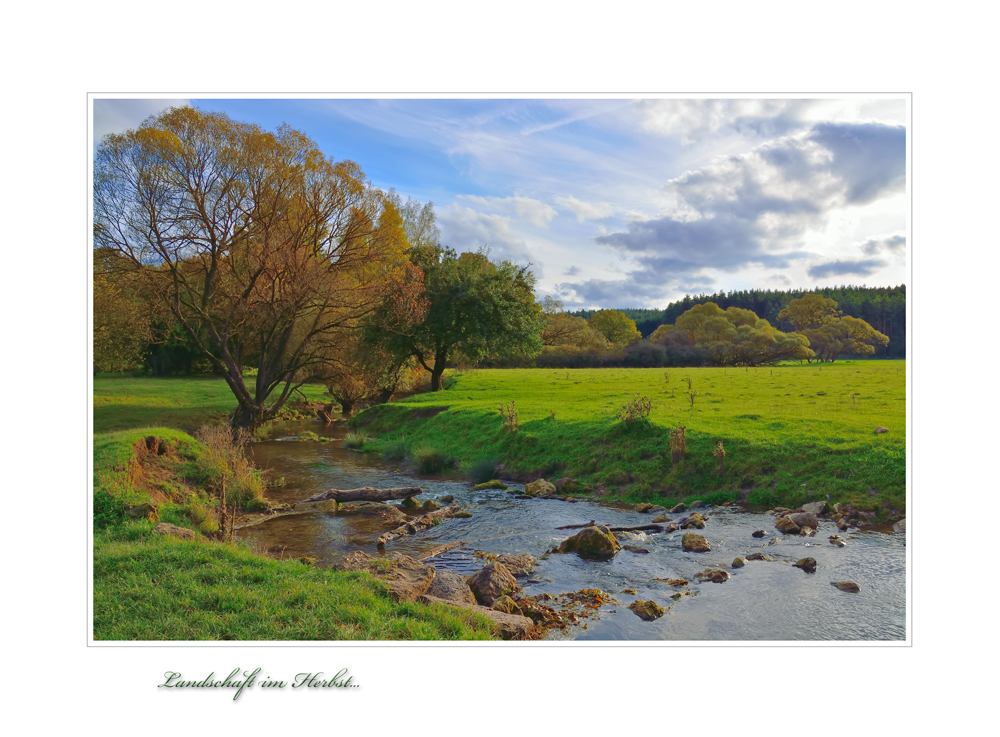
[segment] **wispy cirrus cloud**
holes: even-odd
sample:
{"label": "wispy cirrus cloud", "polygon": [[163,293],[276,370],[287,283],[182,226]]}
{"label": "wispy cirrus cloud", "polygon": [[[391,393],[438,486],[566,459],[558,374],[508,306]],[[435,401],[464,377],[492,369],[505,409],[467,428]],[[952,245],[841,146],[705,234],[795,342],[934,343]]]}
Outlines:
{"label": "wispy cirrus cloud", "polygon": [[579,222],[583,222],[586,220],[596,220],[608,218],[616,212],[616,208],[611,204],[604,202],[593,203],[582,201],[572,196],[558,196],[554,201],[560,206],[573,212]]}
{"label": "wispy cirrus cloud", "polygon": [[549,223],[557,214],[554,208],[536,199],[521,196],[499,197],[495,196],[485,197],[473,195],[459,195],[459,199],[478,205],[482,208],[496,212],[515,213],[520,218],[539,227],[547,227]]}

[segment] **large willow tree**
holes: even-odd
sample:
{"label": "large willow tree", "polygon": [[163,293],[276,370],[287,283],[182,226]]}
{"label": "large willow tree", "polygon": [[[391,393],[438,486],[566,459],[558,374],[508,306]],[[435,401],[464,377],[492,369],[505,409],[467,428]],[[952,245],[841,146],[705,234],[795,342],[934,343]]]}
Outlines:
{"label": "large willow tree", "polygon": [[[146,120],[138,129],[104,137],[94,163],[94,246],[122,254],[153,297],[168,308],[200,351],[229,384],[238,402],[231,421],[234,428],[254,428],[273,417],[300,384],[318,374],[349,328],[389,300],[403,302],[419,288],[419,276],[408,263],[406,239],[398,211],[381,191],[369,184],[356,163],[330,161],[306,135],[285,125],[273,132],[232,120],[225,115],[181,106]],[[256,368],[255,377],[244,379],[244,368]]]}

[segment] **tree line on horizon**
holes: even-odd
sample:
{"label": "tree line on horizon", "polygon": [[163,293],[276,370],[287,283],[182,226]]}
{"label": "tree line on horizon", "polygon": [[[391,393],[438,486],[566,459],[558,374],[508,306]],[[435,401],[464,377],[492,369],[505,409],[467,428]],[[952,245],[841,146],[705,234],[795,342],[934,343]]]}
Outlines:
{"label": "tree line on horizon", "polygon": [[[762,289],[719,291],[712,294],[686,295],[683,299],[670,303],[662,310],[646,308],[614,308],[634,321],[643,338],[647,338],[662,324],[673,324],[679,316],[699,303],[713,302],[723,309],[731,307],[749,310],[782,330],[791,330],[791,324],[779,319],[779,314],[792,299],[799,299],[808,294],[816,294],[835,301],[843,315],[863,320],[891,339],[887,345],[876,347],[875,356],[885,358],[906,358],[906,285],[893,287],[876,287],[843,285],[838,287],[818,287],[811,289],[796,289],[782,290]],[[572,310],[569,314],[588,319],[596,310]]]}
{"label": "tree line on horizon", "polygon": [[837,302],[812,294],[785,302],[773,318],[794,328],[786,333],[749,309],[707,302],[688,305],[669,326],[665,321],[671,305],[645,340],[633,320],[618,310],[602,310],[584,319],[550,298],[537,302],[534,276],[529,267],[492,259],[488,248],[460,253],[441,244],[433,207],[373,186],[355,162],[330,160],[307,135],[283,125],[274,132],[191,107],[179,107],[147,119],[138,129],[104,137],[94,162],[94,370],[122,371],[140,365],[156,376],[207,371],[225,378],[238,404],[230,420],[233,429],[253,429],[274,418],[305,382],[322,382],[346,415],[360,402],[386,402],[394,394],[414,388],[429,373],[431,391],[442,390],[445,368],[457,366],[534,365],[758,365],[783,360],[835,360],[841,353],[870,354],[890,340],[863,320],[842,314]]}

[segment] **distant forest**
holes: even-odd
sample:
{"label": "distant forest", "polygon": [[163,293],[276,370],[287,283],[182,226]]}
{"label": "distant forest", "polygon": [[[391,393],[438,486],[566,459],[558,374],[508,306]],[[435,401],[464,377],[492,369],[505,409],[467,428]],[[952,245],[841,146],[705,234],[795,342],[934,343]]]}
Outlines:
{"label": "distant forest", "polygon": [[[683,300],[670,303],[664,310],[632,308],[614,308],[634,321],[643,338],[647,338],[661,324],[674,324],[679,316],[696,304],[714,302],[723,310],[733,307],[751,310],[779,330],[792,331],[792,325],[777,321],[777,315],[791,300],[813,293],[836,301],[843,315],[859,318],[867,322],[874,328],[890,338],[888,346],[876,348],[876,356],[888,358],[906,358],[906,285],[894,287],[859,287],[854,285],[806,290],[751,290],[726,292],[722,291],[710,295],[686,296]],[[587,319],[598,310],[578,310],[567,313]]]}

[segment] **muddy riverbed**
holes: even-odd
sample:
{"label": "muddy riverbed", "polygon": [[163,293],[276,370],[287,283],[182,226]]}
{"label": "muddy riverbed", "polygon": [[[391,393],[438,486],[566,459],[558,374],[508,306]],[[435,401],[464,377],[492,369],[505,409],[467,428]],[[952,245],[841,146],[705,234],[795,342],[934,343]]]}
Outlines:
{"label": "muddy riverbed", "polygon": [[[681,550],[681,532],[666,534],[623,533],[620,543],[648,549],[647,554],[622,551],[609,561],[583,560],[574,554],[542,556],[576,531],[555,528],[595,520],[600,524],[630,526],[650,523],[652,517],[612,503],[584,500],[574,503],[545,499],[518,499],[510,490],[471,491],[464,481],[416,476],[404,465],[342,448],[343,424],[302,423],[301,428],[333,439],[327,443],[280,439],[252,444],[254,462],[286,482],[268,493],[273,501],[294,503],[331,488],[423,486],[420,501],[451,495],[474,514],[470,519],[452,519],[417,535],[388,543],[387,550],[418,556],[446,543],[465,540],[470,542],[427,561],[438,568],[471,574],[486,562],[473,552],[530,554],[539,561],[523,590],[526,595],[553,594],[597,587],[613,595],[619,603],[606,605],[584,627],[572,627],[549,636],[582,640],[777,641],[827,640],[844,641],[896,641],[905,639],[905,534],[854,530],[842,533],[847,546],[833,547],[826,538],[839,532],[830,520],[823,520],[815,538],[785,536],[774,528],[775,516],[737,508],[702,509],[710,552],[692,553]],[[284,556],[311,556],[322,565],[355,548],[377,556],[375,539],[392,526],[374,516],[319,511],[271,519],[238,532],[269,548],[284,548]],[[635,599],[653,599],[668,612],[653,622],[644,621],[626,607]],[[732,576],[726,583],[696,583],[692,576],[707,567],[726,569]],[[749,562],[744,568],[731,569],[732,559],[759,551],[773,560]],[[791,565],[803,556],[817,559],[816,573],[807,573]],[[830,584],[844,579],[858,583],[861,593],[844,593]],[[662,579],[692,579],[689,586],[678,590]],[[767,530],[764,538],[751,537],[754,530]]]}

